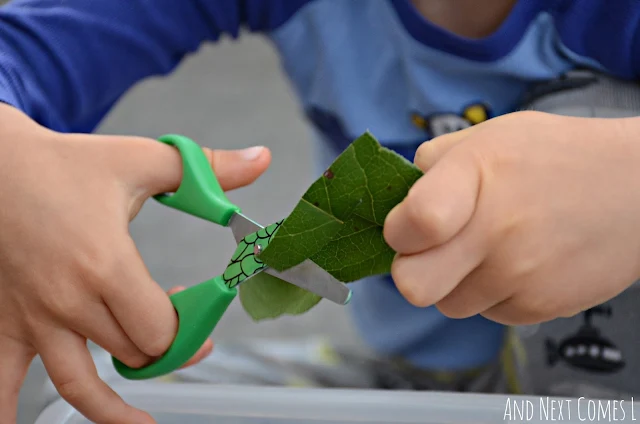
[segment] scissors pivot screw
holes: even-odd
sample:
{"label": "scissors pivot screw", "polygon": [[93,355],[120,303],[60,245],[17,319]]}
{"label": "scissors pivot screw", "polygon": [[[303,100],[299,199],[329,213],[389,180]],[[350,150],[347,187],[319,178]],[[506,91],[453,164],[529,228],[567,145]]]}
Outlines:
{"label": "scissors pivot screw", "polygon": [[259,256],[262,250],[262,246],[261,245],[256,243],[254,246],[253,250],[254,256]]}

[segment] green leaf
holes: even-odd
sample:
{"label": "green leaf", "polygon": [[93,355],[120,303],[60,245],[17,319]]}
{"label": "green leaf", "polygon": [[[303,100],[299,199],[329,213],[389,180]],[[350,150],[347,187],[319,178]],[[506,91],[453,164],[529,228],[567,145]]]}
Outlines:
{"label": "green leaf", "polygon": [[373,136],[367,132],[352,143],[334,162],[321,178],[315,181],[280,228],[260,257],[265,264],[279,271],[290,268],[309,258],[340,280],[346,282],[358,280],[368,276],[388,272],[395,253],[385,242],[382,233],[383,222],[391,209],[404,199],[409,189],[422,174],[420,170],[400,155],[381,146]]}
{"label": "green leaf", "polygon": [[[267,260],[277,264],[285,264],[284,269],[281,265],[273,269],[280,271],[298,264],[320,252],[343,228],[343,222],[325,211],[314,206],[303,198],[294,210],[296,212],[290,215],[280,227],[268,245],[260,255],[260,260],[264,262],[263,255],[268,251]],[[275,240],[277,244],[275,249],[269,248]],[[304,243],[299,242],[304,239]]]}
{"label": "green leaf", "polygon": [[[381,146],[373,136],[367,132],[354,141],[333,163],[325,173],[311,185],[293,211],[280,227],[260,256],[261,261],[280,272],[310,259],[339,280],[345,282],[357,281],[368,276],[389,273],[395,253],[384,241],[382,229],[386,216],[407,194],[409,189],[422,175],[422,171],[404,158],[392,151]],[[242,284],[240,292],[243,306],[254,319],[273,318],[283,314],[300,314],[313,307],[321,299],[315,295],[276,278],[263,279],[263,273]]]}
{"label": "green leaf", "polygon": [[255,321],[273,318],[286,314],[291,315],[298,315],[307,311],[317,304],[322,298],[307,291],[271,275],[262,272],[239,285],[239,295],[242,306]]}
{"label": "green leaf", "polygon": [[352,282],[373,275],[388,273],[395,253],[385,242],[382,233],[382,227],[353,214],[345,223],[341,232],[310,259],[337,279],[343,282]]}

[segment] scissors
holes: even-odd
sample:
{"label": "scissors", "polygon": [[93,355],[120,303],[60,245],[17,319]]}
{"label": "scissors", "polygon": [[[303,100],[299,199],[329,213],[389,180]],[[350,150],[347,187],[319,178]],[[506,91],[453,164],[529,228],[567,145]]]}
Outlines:
{"label": "scissors", "polygon": [[162,136],[158,140],[179,149],[183,163],[183,176],[181,184],[175,193],[153,196],[157,201],[167,206],[231,229],[237,246],[229,264],[223,274],[191,287],[169,297],[179,317],[178,333],[165,354],[156,361],[141,368],[130,368],[114,357],[113,362],[116,371],[126,379],[135,380],[149,379],[168,374],[182,367],[197,351],[210,335],[237,294],[237,286],[262,271],[341,305],[346,305],[351,297],[350,289],[310,260],[282,272],[277,272],[259,260],[259,254],[269,243],[283,220],[264,227],[244,215],[239,207],[230,202],[225,195],[201,147],[186,136],[170,134]]}

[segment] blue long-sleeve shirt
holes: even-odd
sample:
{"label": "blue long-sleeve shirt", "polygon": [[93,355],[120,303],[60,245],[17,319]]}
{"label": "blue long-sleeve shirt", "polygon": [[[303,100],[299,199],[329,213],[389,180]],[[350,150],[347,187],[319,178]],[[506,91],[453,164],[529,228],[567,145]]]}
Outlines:
{"label": "blue long-sleeve shirt", "polygon": [[[15,0],[0,8],[0,100],[18,108],[46,127],[63,132],[91,132],[124,92],[144,78],[170,73],[185,56],[196,51],[203,42],[214,42],[225,36],[238,37],[242,29],[262,33],[272,41],[314,133],[321,170],[359,134],[369,129],[386,145],[411,159],[417,146],[425,140],[515,110],[531,83],[554,78],[577,66],[588,66],[622,78],[635,79],[640,72],[639,30],[640,4],[637,0],[520,0],[496,33],[481,40],[469,40],[452,34],[425,21],[407,0]],[[382,353],[402,355],[419,366],[443,368],[462,368],[483,363],[496,356],[503,336],[503,327],[479,317],[450,321],[433,308],[414,308],[401,297],[388,276],[354,284],[353,308],[355,320],[365,340]]]}

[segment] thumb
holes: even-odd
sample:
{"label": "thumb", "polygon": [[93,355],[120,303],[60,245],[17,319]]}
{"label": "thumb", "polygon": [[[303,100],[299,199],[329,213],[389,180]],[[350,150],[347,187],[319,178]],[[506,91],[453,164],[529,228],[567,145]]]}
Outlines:
{"label": "thumb", "polygon": [[[207,148],[202,149],[209,161],[223,190],[231,190],[251,184],[266,170],[270,163],[271,157],[269,150],[261,145],[240,150],[214,150]],[[153,160],[149,154],[150,165],[154,164],[155,172],[149,172],[141,176],[143,185],[150,190],[152,194],[175,192],[179,188],[183,173],[181,156],[176,148],[155,141],[155,146]]]}
{"label": "thumb", "polygon": [[437,137],[429,141],[422,144],[417,150],[414,159],[414,164],[424,172],[428,171],[430,169],[452,148],[471,135],[474,130],[478,127],[473,126],[465,129],[461,130]]}
{"label": "thumb", "polygon": [[217,176],[223,190],[227,191],[246,186],[254,182],[266,170],[270,163],[271,159],[270,151],[266,147],[260,146],[255,146],[244,149],[231,151],[219,150],[212,150],[208,148],[204,148],[203,150]]}
{"label": "thumb", "polygon": [[[114,159],[118,164],[117,168],[130,177],[129,181],[146,197],[157,194],[174,192],[179,188],[183,173],[182,158],[177,148],[151,139],[133,137],[110,139],[107,144],[111,146],[120,145],[112,150]],[[257,146],[239,150],[214,150],[207,148],[203,148],[205,155],[209,161],[223,190],[231,190],[248,185],[255,181],[269,166],[271,159],[270,151],[265,147]]]}

